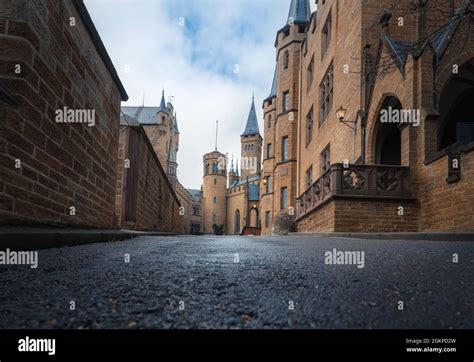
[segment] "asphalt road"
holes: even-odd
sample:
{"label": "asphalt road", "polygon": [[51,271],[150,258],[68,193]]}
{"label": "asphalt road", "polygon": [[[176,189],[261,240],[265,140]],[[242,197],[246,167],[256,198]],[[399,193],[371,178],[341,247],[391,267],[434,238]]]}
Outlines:
{"label": "asphalt road", "polygon": [[[391,241],[291,236],[287,237],[182,236],[178,237],[141,237],[124,241],[39,251],[39,264],[37,270],[24,266],[0,265],[0,328],[229,328],[474,328],[474,242]],[[325,253],[335,248],[339,251],[364,251],[364,267],[326,264]],[[453,252],[459,255],[458,263],[453,263]],[[71,310],[71,301],[75,302],[75,310]],[[125,253],[131,257],[128,264]]]}

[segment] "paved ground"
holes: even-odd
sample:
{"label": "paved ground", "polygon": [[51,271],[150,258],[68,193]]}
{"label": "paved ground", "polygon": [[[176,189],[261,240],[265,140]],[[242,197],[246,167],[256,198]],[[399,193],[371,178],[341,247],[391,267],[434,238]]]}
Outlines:
{"label": "paved ground", "polygon": [[[474,328],[474,242],[388,241],[293,236],[287,237],[247,237],[183,236],[179,237],[141,237],[124,241],[39,251],[39,265],[36,270],[25,266],[0,266],[0,328],[301,328]],[[325,252],[334,249],[345,251],[365,251],[365,267],[360,269],[353,265],[325,265]],[[453,252],[459,254],[459,263],[452,263]],[[76,311],[70,311],[70,301],[76,301]],[[404,302],[404,311],[397,310],[399,300]],[[125,263],[124,254],[130,254],[130,263]],[[295,310],[289,310],[290,301],[294,302]],[[184,310],[180,309],[180,301],[184,301]]]}

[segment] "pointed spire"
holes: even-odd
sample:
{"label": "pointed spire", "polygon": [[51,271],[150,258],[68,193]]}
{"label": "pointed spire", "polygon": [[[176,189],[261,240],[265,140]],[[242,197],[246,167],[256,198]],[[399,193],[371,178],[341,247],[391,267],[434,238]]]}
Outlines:
{"label": "pointed spire", "polygon": [[159,110],[160,111],[166,112],[166,104],[164,94],[164,89],[163,87],[162,94]]}
{"label": "pointed spire", "polygon": [[231,160],[231,165],[229,173],[235,173],[234,166],[234,162],[233,155],[232,153]]}
{"label": "pointed spire", "polygon": [[276,97],[277,93],[277,67],[275,64],[275,67],[273,79],[270,93],[267,99],[271,98]]}
{"label": "pointed spire", "polygon": [[291,2],[288,16],[287,25],[295,23],[308,22],[310,18],[311,14],[311,10],[309,0],[291,0]]}
{"label": "pointed spire", "polygon": [[236,175],[238,178],[239,174],[239,162],[237,157],[236,162]]}
{"label": "pointed spire", "polygon": [[247,136],[259,134],[259,130],[254,101],[254,96],[252,96],[252,101],[246,125],[244,132],[241,136]]}

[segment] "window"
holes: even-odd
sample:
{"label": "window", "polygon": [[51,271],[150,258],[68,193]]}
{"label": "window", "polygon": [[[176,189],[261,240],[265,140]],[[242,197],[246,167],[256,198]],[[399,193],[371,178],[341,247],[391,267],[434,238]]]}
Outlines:
{"label": "window", "polygon": [[287,206],[287,187],[283,187],[282,189],[281,187],[281,210],[285,210]]}
{"label": "window", "polygon": [[309,188],[311,186],[313,177],[313,168],[311,165],[306,172],[306,178],[305,182],[306,184],[306,188]]}
{"label": "window", "polygon": [[270,176],[267,176],[266,179],[266,187],[265,189],[266,193],[270,193],[271,185],[270,187],[271,182],[270,182],[271,180]]}
{"label": "window", "polygon": [[272,144],[270,143],[268,144],[267,145],[267,158],[271,158],[272,156]]}
{"label": "window", "polygon": [[217,203],[217,197],[213,197],[213,202],[214,204]]}
{"label": "window", "polygon": [[287,30],[286,28],[283,34],[283,38],[284,38],[290,35],[290,29],[288,26]]}
{"label": "window", "polygon": [[196,216],[200,216],[200,210],[199,206],[193,206],[193,215]]}
{"label": "window", "polygon": [[284,93],[283,91],[283,112],[285,112],[289,110],[289,91],[285,91]]}
{"label": "window", "polygon": [[289,52],[287,51],[284,52],[284,57],[283,61],[284,69],[288,69],[289,65]]}
{"label": "window", "polygon": [[215,224],[216,220],[216,216],[217,215],[213,214],[213,221]]}
{"label": "window", "polygon": [[216,185],[217,181],[218,180],[214,179],[214,185]]}
{"label": "window", "polygon": [[329,170],[330,166],[330,149],[329,144],[323,151],[321,154],[321,158],[322,172],[323,174]]}
{"label": "window", "polygon": [[266,211],[265,214],[265,227],[269,227],[270,223],[270,211]]}
{"label": "window", "polygon": [[305,29],[306,27],[302,25],[301,24],[298,28],[298,32],[301,33],[305,33]]}
{"label": "window", "polygon": [[216,174],[218,173],[218,169],[217,165],[218,167],[217,163],[213,163],[213,173]]}
{"label": "window", "polygon": [[313,108],[311,108],[311,109],[308,113],[306,119],[306,146],[307,146],[311,143],[313,135]]}
{"label": "window", "polygon": [[284,161],[288,160],[288,137],[286,136],[282,138],[282,161]]}
{"label": "window", "polygon": [[307,91],[308,93],[311,88],[313,80],[313,76],[314,60],[314,56],[313,56],[307,69]]}
{"label": "window", "polygon": [[330,12],[323,28],[322,33],[322,43],[321,41],[322,59],[330,46],[331,37],[332,19],[332,16]]}
{"label": "window", "polygon": [[268,128],[271,128],[272,124],[272,119],[271,115],[269,115],[268,120]]}
{"label": "window", "polygon": [[320,85],[320,126],[324,122],[332,108],[333,98],[333,64],[331,64],[323,79],[322,83]]}

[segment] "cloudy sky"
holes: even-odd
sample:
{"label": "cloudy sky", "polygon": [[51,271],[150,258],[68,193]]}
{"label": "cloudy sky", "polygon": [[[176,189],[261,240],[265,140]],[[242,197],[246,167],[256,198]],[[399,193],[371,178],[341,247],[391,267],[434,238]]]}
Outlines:
{"label": "cloudy sky", "polygon": [[130,98],[124,105],[132,106],[141,105],[145,93],[145,106],[159,106],[161,91],[164,86],[166,99],[171,96],[177,113],[180,132],[180,149],[178,155],[178,177],[186,188],[200,188],[202,177],[202,154],[214,150],[215,136],[215,121],[219,120],[218,150],[222,152],[240,156],[240,135],[244,129],[251,102],[252,92],[254,92],[260,128],[262,131],[262,102],[269,94],[274,70],[275,58],[274,42],[276,33],[286,22],[290,0],[85,0],[86,5]]}

